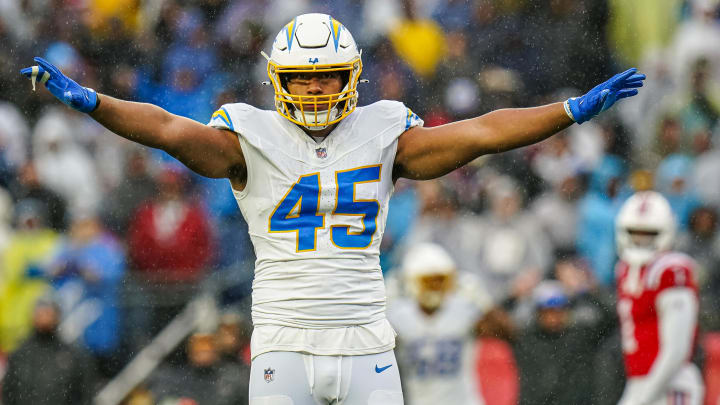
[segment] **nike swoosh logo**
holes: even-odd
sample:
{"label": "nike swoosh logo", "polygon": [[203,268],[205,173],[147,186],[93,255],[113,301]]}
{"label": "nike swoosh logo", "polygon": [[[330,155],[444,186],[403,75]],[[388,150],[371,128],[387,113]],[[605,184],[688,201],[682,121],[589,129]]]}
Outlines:
{"label": "nike swoosh logo", "polygon": [[385,366],[381,368],[376,365],[375,369],[376,373],[380,373],[384,371],[392,366],[392,364]]}

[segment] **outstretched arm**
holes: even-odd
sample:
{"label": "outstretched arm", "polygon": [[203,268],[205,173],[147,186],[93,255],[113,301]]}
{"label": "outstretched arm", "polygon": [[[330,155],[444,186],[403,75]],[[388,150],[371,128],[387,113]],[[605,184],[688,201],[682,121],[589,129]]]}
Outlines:
{"label": "outstretched arm", "polygon": [[589,119],[613,105],[617,100],[637,94],[637,87],[641,87],[645,76],[637,73],[635,69],[629,69],[600,84],[581,97],[570,99],[563,103],[557,103],[531,108],[502,109],[471,119],[431,128],[414,127],[401,135],[399,139],[395,162],[395,177],[404,177],[419,180],[430,179],[442,176],[484,154],[502,152],[539,142],[576,122],[581,123]]}
{"label": "outstretched arm", "polygon": [[187,118],[172,114],[161,108],[151,104],[125,101],[99,94],[100,105],[89,115],[111,131],[129,140],[151,147],[161,149],[178,159],[189,168],[206,177],[240,179],[245,171],[245,163],[237,136],[230,131],[213,128]]}
{"label": "outstretched arm", "polygon": [[191,169],[204,176],[218,178],[225,177],[242,181],[245,171],[245,164],[239,142],[232,132],[213,128],[187,118],[172,114],[157,106],[150,104],[125,101],[97,93],[91,89],[80,86],[53,65],[41,58],[34,58],[38,65],[20,70],[22,74],[32,79],[34,88],[36,80],[45,85],[50,92],[62,102],[72,108],[85,113],[116,134],[132,141],[148,146],[164,150],[178,159]]}

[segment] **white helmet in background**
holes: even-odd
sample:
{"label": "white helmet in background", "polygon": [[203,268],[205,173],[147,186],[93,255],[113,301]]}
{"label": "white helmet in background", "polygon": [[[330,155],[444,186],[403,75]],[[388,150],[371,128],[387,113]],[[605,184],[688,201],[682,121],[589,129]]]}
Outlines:
{"label": "white helmet in background", "polygon": [[434,243],[422,243],[413,246],[406,252],[402,265],[402,269],[408,292],[424,308],[431,310],[437,309],[442,303],[445,297],[453,288],[456,275],[456,265],[445,249]]}
{"label": "white helmet in background", "polygon": [[672,246],[675,234],[676,226],[675,219],[669,203],[660,193],[653,191],[643,191],[633,194],[623,205],[616,219],[616,240],[619,257],[632,266],[641,266],[650,260],[659,252],[669,250]]}
{"label": "white helmet in background", "polygon": [[[292,122],[312,130],[321,130],[345,118],[356,109],[358,96],[357,87],[362,69],[361,55],[351,34],[342,24],[327,14],[312,13],[300,15],[287,24],[277,35],[273,43],[270,56],[265,55],[268,60],[267,70],[275,93],[275,107],[280,114]],[[311,95],[291,95],[287,89],[284,75],[295,73],[321,73],[324,72],[342,72],[344,87],[340,93],[319,96]]]}

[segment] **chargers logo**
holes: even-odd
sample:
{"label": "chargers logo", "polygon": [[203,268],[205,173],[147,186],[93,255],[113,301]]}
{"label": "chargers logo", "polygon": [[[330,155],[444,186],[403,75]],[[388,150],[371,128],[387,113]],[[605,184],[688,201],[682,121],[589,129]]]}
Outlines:
{"label": "chargers logo", "polygon": [[315,57],[317,58],[309,58],[308,63],[315,64],[317,64],[319,62],[319,58]]}
{"label": "chargers logo", "polygon": [[271,368],[268,368],[264,370],[264,380],[268,383],[272,382],[274,379],[275,370]]}

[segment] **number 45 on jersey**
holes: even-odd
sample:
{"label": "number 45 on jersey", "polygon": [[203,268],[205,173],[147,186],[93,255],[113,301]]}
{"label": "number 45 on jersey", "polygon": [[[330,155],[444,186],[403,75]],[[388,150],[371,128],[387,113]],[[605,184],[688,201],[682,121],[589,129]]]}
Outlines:
{"label": "number 45 on jersey", "polygon": [[[319,212],[319,206],[321,189],[319,172],[301,176],[297,182],[291,187],[275,208],[269,219],[268,231],[272,233],[277,232],[297,232],[296,250],[300,252],[316,250],[317,241],[317,230],[325,227],[325,214]],[[363,231],[357,232],[350,232],[350,225],[332,225],[331,230],[331,241],[336,247],[344,249],[364,249],[371,245],[377,226],[376,221],[380,207],[378,200],[356,200],[355,195],[355,184],[380,181],[381,165],[374,165],[335,172],[336,190],[336,203],[332,215],[362,216]]]}

